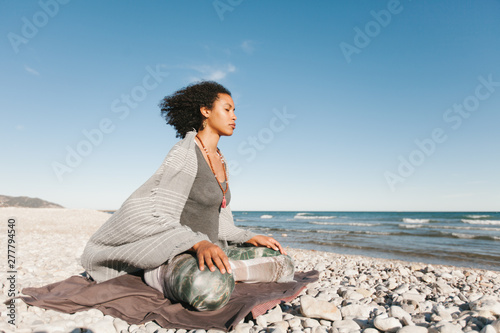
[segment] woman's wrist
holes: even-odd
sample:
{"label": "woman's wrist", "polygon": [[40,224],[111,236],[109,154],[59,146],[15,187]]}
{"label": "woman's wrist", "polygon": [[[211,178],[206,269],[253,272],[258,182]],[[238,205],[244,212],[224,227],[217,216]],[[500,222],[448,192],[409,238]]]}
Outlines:
{"label": "woman's wrist", "polygon": [[202,245],[203,242],[212,243],[206,240],[203,240],[193,245],[188,251],[197,252],[198,248]]}

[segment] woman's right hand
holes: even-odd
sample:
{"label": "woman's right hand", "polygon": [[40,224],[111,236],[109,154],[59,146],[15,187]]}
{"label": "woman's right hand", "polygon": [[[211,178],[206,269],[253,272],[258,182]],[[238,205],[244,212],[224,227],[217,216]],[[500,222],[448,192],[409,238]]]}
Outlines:
{"label": "woman's right hand", "polygon": [[204,271],[205,264],[211,272],[215,271],[215,265],[223,275],[227,271],[228,273],[232,273],[228,257],[220,247],[208,241],[204,240],[195,244],[191,249],[192,251],[196,252],[197,257],[200,271]]}

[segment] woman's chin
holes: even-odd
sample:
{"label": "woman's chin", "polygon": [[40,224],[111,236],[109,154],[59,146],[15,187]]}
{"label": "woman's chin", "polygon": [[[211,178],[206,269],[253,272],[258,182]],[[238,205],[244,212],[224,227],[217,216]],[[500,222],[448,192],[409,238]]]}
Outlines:
{"label": "woman's chin", "polygon": [[230,130],[225,132],[220,134],[223,136],[232,136],[234,131],[235,130]]}

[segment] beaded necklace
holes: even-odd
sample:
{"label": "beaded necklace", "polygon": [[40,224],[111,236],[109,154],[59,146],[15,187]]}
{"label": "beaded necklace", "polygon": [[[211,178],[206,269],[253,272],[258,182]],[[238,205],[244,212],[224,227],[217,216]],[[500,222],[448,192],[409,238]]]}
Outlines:
{"label": "beaded necklace", "polygon": [[208,159],[210,167],[219,186],[223,194],[223,198],[221,206],[222,208],[226,208],[226,199],[225,195],[228,189],[228,184],[226,170],[224,161],[220,153],[220,151],[218,147],[217,148],[217,154],[221,159],[223,167],[226,184],[226,189],[224,190],[221,184],[218,179],[217,180],[216,174],[211,161],[208,151],[205,147],[201,139],[197,134],[196,136],[200,142],[203,148],[204,149]]}

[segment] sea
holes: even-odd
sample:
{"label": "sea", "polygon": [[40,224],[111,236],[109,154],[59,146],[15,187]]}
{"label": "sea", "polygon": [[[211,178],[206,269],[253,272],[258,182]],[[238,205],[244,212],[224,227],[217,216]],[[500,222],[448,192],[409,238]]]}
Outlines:
{"label": "sea", "polygon": [[259,234],[271,235],[283,245],[289,247],[379,258],[394,259],[431,264],[440,264],[500,271],[500,212],[355,212],[255,211],[233,211],[235,224]]}

